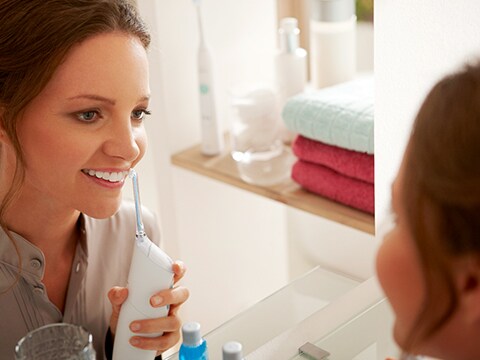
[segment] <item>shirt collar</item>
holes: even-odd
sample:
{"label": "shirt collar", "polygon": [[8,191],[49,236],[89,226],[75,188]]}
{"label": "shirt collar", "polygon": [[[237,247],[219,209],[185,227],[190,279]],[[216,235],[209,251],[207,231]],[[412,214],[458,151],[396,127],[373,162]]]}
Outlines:
{"label": "shirt collar", "polygon": [[[10,267],[13,271],[17,272],[21,269],[20,274],[27,279],[30,277],[37,281],[43,279],[45,268],[45,257],[42,251],[19,234],[9,231],[11,239],[4,230],[0,228],[0,262]],[[81,213],[78,224],[80,228],[80,241],[76,249],[82,259],[86,260],[88,256],[87,236],[85,224],[85,216]]]}

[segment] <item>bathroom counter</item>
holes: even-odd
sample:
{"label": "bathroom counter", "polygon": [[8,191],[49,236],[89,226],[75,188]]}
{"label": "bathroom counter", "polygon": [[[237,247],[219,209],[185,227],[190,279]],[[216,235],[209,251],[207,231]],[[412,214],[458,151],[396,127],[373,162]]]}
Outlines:
{"label": "bathroom counter", "polygon": [[[266,298],[260,301],[212,331],[204,335],[209,349],[209,359],[214,360],[221,360],[221,348],[226,342],[234,340],[242,343],[245,360],[308,360],[313,358],[298,351],[304,344],[309,343],[331,354],[322,360],[383,360],[389,356],[396,356],[398,351],[391,336],[393,316],[375,277],[362,281],[350,278],[323,268],[317,267]],[[169,356],[166,360],[178,360],[178,353]]]}
{"label": "bathroom counter", "polygon": [[374,216],[338,203],[309,192],[305,190],[298,185],[293,180],[289,179],[277,185],[265,187],[253,185],[245,182],[241,179],[235,162],[230,155],[228,141],[226,141],[225,151],[220,155],[216,156],[206,156],[201,153],[201,146],[197,145],[174,154],[171,158],[172,164],[222,182],[257,194],[280,202],[290,206],[371,234],[375,234]]}

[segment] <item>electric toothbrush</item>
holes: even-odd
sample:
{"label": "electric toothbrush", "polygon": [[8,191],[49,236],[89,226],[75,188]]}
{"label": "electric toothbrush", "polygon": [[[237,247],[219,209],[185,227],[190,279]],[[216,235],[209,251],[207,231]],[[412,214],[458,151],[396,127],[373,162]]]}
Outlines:
{"label": "electric toothbrush", "polygon": [[[136,237],[128,279],[128,297],[121,307],[114,341],[113,360],[154,360],[157,351],[136,348],[129,343],[130,337],[140,334],[131,332],[129,328],[130,323],[135,320],[164,317],[168,315],[169,307],[165,306],[155,309],[150,303],[150,298],[158,291],[172,287],[174,274],[172,269],[173,261],[154,243],[146,235],[141,217],[141,211],[137,173],[131,168],[129,175],[133,182],[134,198],[136,213]],[[156,334],[141,334],[141,336],[160,336],[161,332]]]}
{"label": "electric toothbrush", "polygon": [[197,10],[199,38],[198,59],[199,94],[200,98],[201,125],[202,143],[202,153],[211,156],[220,154],[223,150],[223,137],[217,115],[217,111],[215,99],[214,78],[212,58],[211,54],[206,44],[203,27],[200,4],[201,0],[192,0],[196,4]]}

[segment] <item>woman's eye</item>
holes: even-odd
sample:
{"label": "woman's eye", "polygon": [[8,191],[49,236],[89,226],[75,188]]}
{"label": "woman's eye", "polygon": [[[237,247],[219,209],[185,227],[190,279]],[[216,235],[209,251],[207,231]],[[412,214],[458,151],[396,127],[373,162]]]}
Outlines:
{"label": "woman's eye", "polygon": [[142,120],[144,119],[146,115],[150,115],[151,113],[151,112],[145,109],[140,109],[132,111],[132,118],[133,118],[137,120]]}
{"label": "woman's eye", "polygon": [[95,120],[98,115],[98,113],[99,112],[91,110],[93,111],[87,111],[81,112],[76,114],[79,119],[85,122],[91,122]]}

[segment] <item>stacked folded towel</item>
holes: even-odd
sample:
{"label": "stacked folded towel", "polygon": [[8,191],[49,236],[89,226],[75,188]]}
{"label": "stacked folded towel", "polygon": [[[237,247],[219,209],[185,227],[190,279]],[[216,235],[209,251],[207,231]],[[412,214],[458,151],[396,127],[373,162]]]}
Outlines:
{"label": "stacked folded towel", "polygon": [[374,95],[372,78],[365,78],[310,93],[304,93],[290,99],[287,103],[282,114],[285,123],[289,129],[300,134],[295,140],[292,147],[294,154],[299,158],[292,168],[292,178],[304,188],[325,197],[369,213],[374,213],[374,169],[373,126],[373,99]]}

